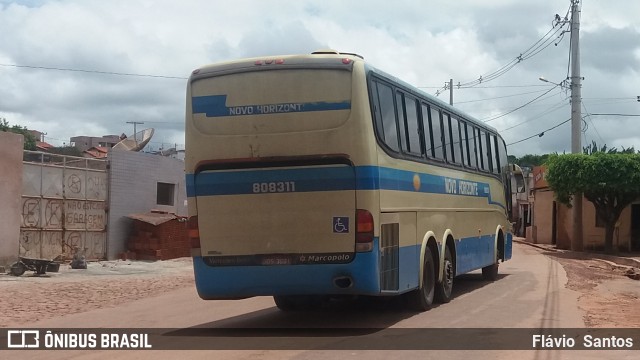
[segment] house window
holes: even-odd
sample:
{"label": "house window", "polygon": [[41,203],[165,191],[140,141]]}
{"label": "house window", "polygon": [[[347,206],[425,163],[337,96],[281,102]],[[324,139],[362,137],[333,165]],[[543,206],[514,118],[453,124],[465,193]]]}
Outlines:
{"label": "house window", "polygon": [[160,205],[173,206],[174,204],[175,184],[166,183],[158,182],[157,185],[157,204]]}

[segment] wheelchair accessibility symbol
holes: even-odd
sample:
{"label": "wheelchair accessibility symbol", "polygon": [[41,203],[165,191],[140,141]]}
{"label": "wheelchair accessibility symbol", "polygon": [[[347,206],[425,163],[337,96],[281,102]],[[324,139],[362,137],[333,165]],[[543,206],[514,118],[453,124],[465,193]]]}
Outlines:
{"label": "wheelchair accessibility symbol", "polygon": [[333,232],[336,233],[348,233],[349,231],[349,217],[333,217]]}

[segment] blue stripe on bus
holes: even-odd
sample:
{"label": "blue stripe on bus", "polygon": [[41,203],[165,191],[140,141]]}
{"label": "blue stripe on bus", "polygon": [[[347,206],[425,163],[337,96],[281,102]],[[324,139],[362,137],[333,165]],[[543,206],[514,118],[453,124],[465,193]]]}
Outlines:
{"label": "blue stripe on bus", "polygon": [[[194,268],[196,287],[200,296],[205,299],[232,297],[244,297],[266,295],[340,294],[369,295],[381,295],[379,238],[375,237],[373,242],[375,251],[364,253],[356,253],[355,259],[351,263],[277,266],[229,266],[213,267],[206,264],[200,256],[194,257]],[[475,236],[456,240],[456,274],[460,275],[493,264],[495,237],[491,234],[479,237]],[[403,293],[419,287],[419,255],[421,245],[400,247],[398,264],[399,268],[398,281],[399,289],[395,291],[384,291],[389,295]],[[350,276],[353,281],[353,286],[346,289],[339,289],[333,284],[333,279],[341,276]],[[508,233],[505,245],[505,251],[508,255],[505,260],[511,257],[512,235]]]}
{"label": "blue stripe on bus", "polygon": [[[304,192],[331,191],[354,190],[354,172],[352,167],[343,166],[341,167],[326,167],[298,169],[258,170],[242,171],[201,173],[192,180],[186,182],[196,188],[187,192],[197,196],[234,195],[260,193],[260,188],[254,190],[254,184],[259,184],[281,183],[283,192],[287,191]],[[291,182],[295,182],[295,188],[292,187]]]}
{"label": "blue stripe on bus", "polygon": [[320,111],[347,110],[351,109],[351,102],[347,100],[336,102],[314,102],[292,103],[262,104],[231,106],[227,106],[227,95],[212,95],[208,96],[196,96],[192,97],[192,114],[202,113],[209,117],[246,116],[291,113],[311,112]]}
{"label": "blue stripe on bus", "polygon": [[[504,208],[503,204],[493,201],[488,183],[480,182],[375,166],[361,166],[355,167],[338,166],[296,169],[267,169],[253,170],[204,172],[197,175],[186,174],[187,197],[205,196],[255,194],[268,193],[270,191],[256,191],[255,184],[282,183],[295,182],[295,192],[339,191],[344,190],[389,190],[476,197],[486,198],[489,204],[496,205]],[[461,194],[461,182],[471,187],[466,192]],[[355,168],[355,182],[353,172]]]}
{"label": "blue stripe on bus", "polygon": [[[204,299],[227,297],[244,297],[266,295],[338,294],[379,295],[380,291],[379,279],[378,252],[367,252],[365,253],[356,253],[355,259],[351,263],[343,264],[326,264],[275,266],[233,266],[213,267],[204,263],[202,257],[193,257],[196,288],[200,296]],[[334,277],[350,276],[353,282],[352,286],[346,289],[337,288],[334,284]],[[374,238],[374,248],[378,248],[378,238]]]}
{"label": "blue stripe on bus", "polygon": [[510,231],[509,231],[506,235],[505,250],[504,261],[508,260],[512,258],[513,235]]}

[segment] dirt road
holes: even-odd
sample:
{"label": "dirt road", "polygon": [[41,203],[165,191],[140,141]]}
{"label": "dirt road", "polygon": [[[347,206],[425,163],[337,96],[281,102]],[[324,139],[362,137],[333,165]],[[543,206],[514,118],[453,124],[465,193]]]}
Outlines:
{"label": "dirt road", "polygon": [[[32,276],[29,272],[21,277],[0,275],[0,327],[23,327],[39,321],[92,310],[116,306],[137,300],[162,294],[175,289],[194,286],[191,258],[180,259],[151,263],[147,262],[113,261],[90,263],[88,270],[73,270],[61,265],[61,272],[48,274],[42,277]],[[629,279],[620,271],[599,260],[582,260],[573,258],[567,253],[545,253],[561,264],[567,273],[568,281],[567,287],[580,293],[578,305],[584,312],[584,322],[586,327],[610,327],[619,328],[640,327],[640,312],[636,311],[640,295],[640,282]],[[69,326],[87,327],[91,324],[69,324]]]}

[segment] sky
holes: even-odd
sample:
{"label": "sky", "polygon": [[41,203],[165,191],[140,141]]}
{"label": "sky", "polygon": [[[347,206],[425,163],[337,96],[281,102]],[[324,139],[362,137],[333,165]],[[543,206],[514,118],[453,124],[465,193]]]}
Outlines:
{"label": "sky", "polygon": [[[171,147],[184,148],[184,117],[187,79],[191,71],[203,65],[248,57],[311,53],[315,50],[329,48],[362,55],[370,64],[444,100],[449,102],[449,91],[442,88],[452,78],[454,82],[453,99],[456,107],[499,130],[513,155],[571,152],[570,93],[567,87],[555,86],[569,77],[570,37],[568,24],[553,24],[557,13],[564,19],[570,8],[570,0],[412,0],[380,1],[298,0],[294,1],[144,0],[0,0],[0,119],[46,133],[45,141],[57,146],[68,145],[72,136],[131,135],[136,121],[138,130],[152,126],[156,131],[148,150]],[[580,33],[580,62],[582,82],[582,145],[596,142],[611,147],[640,149],[640,116],[640,101],[640,0],[581,0]]]}

